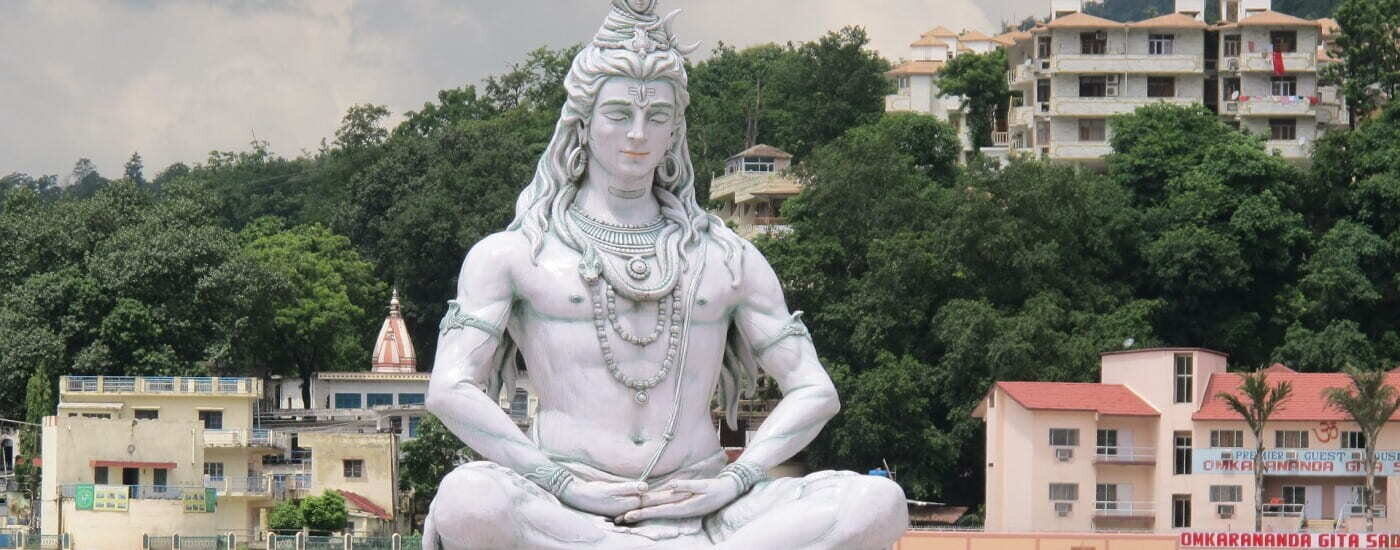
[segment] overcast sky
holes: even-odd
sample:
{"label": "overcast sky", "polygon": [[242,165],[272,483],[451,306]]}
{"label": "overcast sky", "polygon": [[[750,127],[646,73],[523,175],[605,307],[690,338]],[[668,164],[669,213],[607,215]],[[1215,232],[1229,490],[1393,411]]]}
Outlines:
{"label": "overcast sky", "polygon": [[[441,89],[458,87],[503,71],[538,46],[561,47],[591,38],[606,12],[608,0],[412,0],[350,1],[74,0],[4,0],[0,2],[0,173],[67,174],[80,156],[93,159],[102,173],[115,178],[133,150],[143,155],[148,178],[172,162],[202,163],[210,150],[241,150],[254,138],[268,141],[273,151],[289,156],[316,149],[322,137],[331,137],[347,107],[359,103],[385,104],[396,114],[419,108]],[[661,10],[684,9],[674,28],[684,41],[702,41],[706,53],[720,40],[740,47],[768,42],[805,41],[846,25],[865,26],[877,50],[892,60],[908,54],[907,44],[934,25],[994,32],[1001,23],[1048,11],[1048,0],[661,0]]]}

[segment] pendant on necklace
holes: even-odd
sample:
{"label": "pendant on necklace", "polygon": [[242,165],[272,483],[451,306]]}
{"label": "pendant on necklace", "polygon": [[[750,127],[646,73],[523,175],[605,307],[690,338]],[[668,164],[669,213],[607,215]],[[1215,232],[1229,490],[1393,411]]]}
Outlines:
{"label": "pendant on necklace", "polygon": [[646,390],[640,390],[633,396],[636,402],[641,405],[646,405],[649,399],[648,395]]}
{"label": "pendant on necklace", "polygon": [[627,272],[632,279],[639,280],[645,280],[650,274],[650,266],[639,256],[631,256],[627,262]]}

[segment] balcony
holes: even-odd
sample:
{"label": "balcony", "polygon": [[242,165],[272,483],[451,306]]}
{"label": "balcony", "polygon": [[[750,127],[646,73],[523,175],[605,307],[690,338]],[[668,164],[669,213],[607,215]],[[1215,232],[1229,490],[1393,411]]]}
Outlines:
{"label": "balcony", "polygon": [[1015,66],[1008,73],[1008,82],[1011,87],[1035,82],[1037,78],[1036,64],[1023,64]]}
{"label": "balcony", "polygon": [[1155,504],[1151,502],[1129,501],[1095,501],[1095,517],[1151,517],[1155,515]]}
{"label": "balcony", "polygon": [[1050,158],[1058,160],[1097,160],[1113,152],[1112,147],[1106,142],[1073,142],[1069,143],[1052,144],[1050,148]]}
{"label": "balcony", "polygon": [[1204,72],[1204,61],[1201,56],[1181,55],[1136,55],[1114,54],[1112,55],[1060,55],[1052,59],[1052,70],[1057,73],[1104,74],[1142,74],[1146,73],[1157,74],[1187,74]]}
{"label": "balcony", "polygon": [[1270,140],[1265,142],[1265,148],[1267,152],[1279,154],[1282,158],[1292,160],[1306,160],[1310,158],[1311,144],[1295,140],[1281,141]]}
{"label": "balcony", "polygon": [[1032,128],[1034,124],[1034,118],[1037,108],[1036,106],[1022,106],[1020,107],[1014,107],[1010,109],[1008,120],[1008,124],[1012,127]]}
{"label": "balcony", "polygon": [[[1226,58],[1226,67],[1232,69],[1238,66],[1240,72],[1273,72],[1274,68],[1272,54],[1246,53],[1240,57],[1236,63],[1232,63],[1230,58]],[[1317,71],[1316,53],[1287,53],[1283,55],[1284,68],[1286,72],[1313,72]]]}
{"label": "balcony", "polygon": [[1097,446],[1094,462],[1102,464],[1141,465],[1153,465],[1156,461],[1155,447],[1105,446]]}
{"label": "balcony", "polygon": [[105,376],[63,376],[59,385],[63,394],[150,394],[173,395],[217,395],[258,397],[261,390],[259,380],[254,378],[206,377],[127,377]]}
{"label": "balcony", "polygon": [[258,475],[243,477],[220,477],[206,476],[203,487],[215,489],[220,496],[269,496],[269,476]]}
{"label": "balcony", "polygon": [[1297,101],[1278,96],[1260,96],[1258,97],[1250,97],[1248,101],[1240,101],[1235,112],[1242,116],[1269,117],[1317,117],[1317,106],[1312,104],[1307,97]]}
{"label": "balcony", "polygon": [[1057,116],[1094,117],[1104,117],[1121,114],[1130,114],[1140,107],[1153,104],[1164,103],[1181,106],[1188,106],[1196,104],[1198,100],[1177,97],[1165,98],[1139,97],[1073,97],[1053,99],[1051,103],[1050,115]]}
{"label": "balcony", "polygon": [[242,429],[206,429],[203,433],[205,447],[247,447],[283,449],[288,447],[289,436],[284,432],[274,432],[263,429],[246,430]]}
{"label": "balcony", "polygon": [[885,112],[900,112],[912,110],[912,101],[910,96],[906,94],[898,94],[886,96]]}

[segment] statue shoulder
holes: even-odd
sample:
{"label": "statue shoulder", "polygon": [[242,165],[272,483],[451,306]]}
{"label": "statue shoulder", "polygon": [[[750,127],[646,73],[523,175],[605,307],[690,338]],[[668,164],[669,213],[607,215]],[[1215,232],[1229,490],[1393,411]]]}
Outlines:
{"label": "statue shoulder", "polygon": [[469,289],[493,288],[498,287],[509,288],[512,284],[513,274],[521,262],[528,262],[531,246],[526,237],[518,231],[503,231],[488,236],[477,242],[468,252],[463,262],[458,280],[459,295]]}

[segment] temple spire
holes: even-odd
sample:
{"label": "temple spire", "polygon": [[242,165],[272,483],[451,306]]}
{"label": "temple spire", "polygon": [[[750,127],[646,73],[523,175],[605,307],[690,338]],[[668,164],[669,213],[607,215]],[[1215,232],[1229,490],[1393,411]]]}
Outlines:
{"label": "temple spire", "polygon": [[396,287],[392,293],[389,303],[389,311],[378,335],[372,356],[372,371],[384,373],[409,373],[416,372],[416,354],[401,313],[401,305]]}

